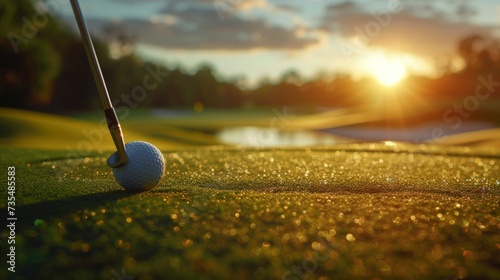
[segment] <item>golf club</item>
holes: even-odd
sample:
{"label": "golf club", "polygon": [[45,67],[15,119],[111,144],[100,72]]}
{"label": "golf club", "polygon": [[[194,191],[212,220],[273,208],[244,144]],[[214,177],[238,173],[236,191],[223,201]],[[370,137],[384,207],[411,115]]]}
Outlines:
{"label": "golf club", "polygon": [[91,38],[83,18],[79,4],[77,0],[70,0],[72,7],[82,39],[88,60],[90,64],[94,79],[96,83],[101,100],[104,107],[104,111],[110,133],[115,145],[119,156],[118,159],[113,161],[117,157],[112,157],[108,158],[107,163],[111,168],[119,167],[127,163],[127,157],[123,134],[121,127],[114,108],[112,105],[101,69],[99,63]]}

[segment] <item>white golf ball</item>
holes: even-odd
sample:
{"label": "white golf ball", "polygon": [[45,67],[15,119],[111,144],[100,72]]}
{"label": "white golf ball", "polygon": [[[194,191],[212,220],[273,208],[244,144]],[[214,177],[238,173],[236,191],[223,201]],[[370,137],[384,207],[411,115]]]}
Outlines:
{"label": "white golf ball", "polygon": [[[127,157],[128,158],[127,163],[119,167],[113,168],[113,172],[116,180],[123,188],[133,191],[144,191],[149,190],[156,186],[164,174],[165,164],[164,158],[160,150],[153,145],[149,143],[141,141],[133,141],[125,145]],[[110,158],[113,162],[117,160],[111,157],[118,157],[118,153],[113,153]]]}

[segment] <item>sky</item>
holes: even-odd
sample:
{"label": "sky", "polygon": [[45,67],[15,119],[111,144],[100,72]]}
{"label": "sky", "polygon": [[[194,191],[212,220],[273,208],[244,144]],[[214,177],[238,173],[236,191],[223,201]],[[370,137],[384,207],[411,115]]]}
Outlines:
{"label": "sky", "polygon": [[[370,76],[384,68],[379,65],[395,62],[407,72],[422,75],[433,75],[435,60],[448,58],[458,70],[461,62],[457,59],[457,44],[460,39],[472,34],[500,37],[500,1],[496,0],[399,0],[358,0],[354,1],[322,0],[81,0],[80,6],[92,33],[97,33],[107,24],[119,24],[129,33],[136,37],[135,51],[146,59],[172,66],[180,66],[187,70],[193,71],[203,64],[212,64],[218,75],[228,78],[245,78],[250,86],[265,77],[278,80],[285,72],[293,69],[303,77],[309,78],[321,73],[348,73],[356,77]],[[50,0],[57,15],[71,24],[73,14],[67,0]]]}

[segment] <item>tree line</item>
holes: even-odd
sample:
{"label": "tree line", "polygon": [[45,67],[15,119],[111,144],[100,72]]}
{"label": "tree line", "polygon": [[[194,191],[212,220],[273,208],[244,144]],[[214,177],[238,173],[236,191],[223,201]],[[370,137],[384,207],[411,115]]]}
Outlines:
{"label": "tree line", "polygon": [[[140,107],[169,108],[191,107],[197,103],[202,103],[205,107],[232,108],[247,106],[286,106],[337,107],[357,105],[372,102],[370,98],[373,82],[369,79],[353,80],[348,74],[322,75],[304,81],[296,71],[291,70],[285,73],[277,81],[263,80],[253,89],[240,88],[235,80],[223,79],[214,74],[214,69],[208,65],[203,65],[192,74],[178,67],[170,68],[145,61],[131,51],[134,39],[116,26],[110,25],[104,28],[105,40],[93,39],[110,94],[115,98],[133,94],[134,88],[142,84],[148,69],[167,72],[160,83],[147,89],[147,97],[141,100]],[[0,106],[61,113],[102,108],[97,91],[79,35],[49,16],[42,20],[35,17],[40,13],[29,0],[3,1],[0,5]],[[465,67],[457,72],[452,70],[450,61],[440,62],[435,68],[441,72],[438,78],[410,76],[405,84],[418,94],[432,98],[459,98],[475,92],[478,83],[477,78],[482,75],[493,83],[500,82],[500,46],[499,41],[473,34],[457,43],[457,51],[465,63]],[[491,93],[500,96],[500,89]]]}

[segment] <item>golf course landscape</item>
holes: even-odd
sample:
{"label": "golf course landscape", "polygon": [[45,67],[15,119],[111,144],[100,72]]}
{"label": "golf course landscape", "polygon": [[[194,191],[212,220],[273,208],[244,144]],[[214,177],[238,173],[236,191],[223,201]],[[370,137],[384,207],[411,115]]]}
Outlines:
{"label": "golf course landscape", "polygon": [[[487,146],[450,146],[420,145],[391,142],[340,144],[326,147],[288,148],[252,148],[221,145],[213,135],[165,126],[160,130],[149,121],[150,127],[140,124],[140,117],[123,123],[126,142],[138,139],[152,142],[161,149],[166,160],[165,175],[155,189],[141,193],[128,193],[116,183],[105,159],[115,150],[107,131],[97,132],[99,122],[10,109],[1,109],[1,176],[4,187],[0,204],[2,212],[16,218],[14,229],[4,226],[1,233],[4,267],[0,273],[2,279],[496,279],[500,274],[499,202],[500,198],[500,150]],[[8,177],[15,177],[15,192],[7,193]],[[14,248],[15,272],[9,271],[9,255]],[[15,209],[8,208],[7,196],[15,196]],[[14,235],[15,247],[6,243]],[[15,167],[15,173],[8,173],[10,167]]]}
{"label": "golf course landscape", "polygon": [[2,186],[0,208],[4,218],[0,231],[1,280],[164,280],[247,280],[254,279],[305,280],[415,280],[500,280],[500,5],[494,0],[458,1],[338,0],[321,1],[273,0],[1,0],[0,5],[0,179]]}

